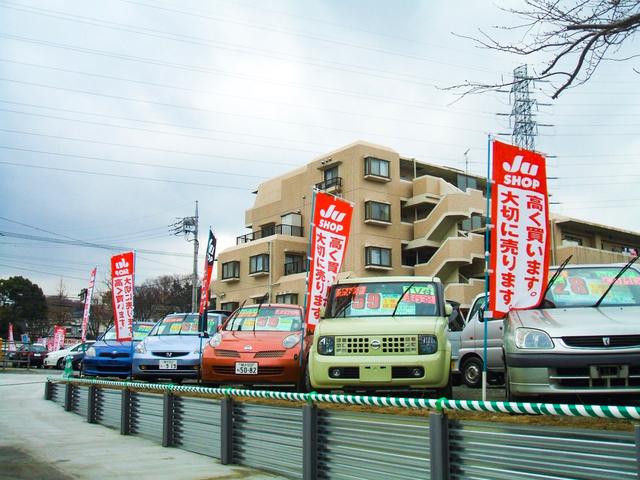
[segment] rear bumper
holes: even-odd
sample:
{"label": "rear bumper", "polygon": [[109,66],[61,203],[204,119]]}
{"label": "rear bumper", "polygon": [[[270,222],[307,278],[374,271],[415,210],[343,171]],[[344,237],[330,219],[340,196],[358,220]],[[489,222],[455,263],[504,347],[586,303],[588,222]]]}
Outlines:
{"label": "rear bumper", "polygon": [[[287,356],[278,358],[256,358],[245,355],[238,357],[228,358],[213,356],[203,357],[201,377],[204,382],[243,384],[249,385],[256,384],[297,384],[303,377],[303,370],[299,360],[295,358],[293,353],[289,353]],[[237,362],[258,363],[258,373],[246,375],[235,373],[235,366]]]}

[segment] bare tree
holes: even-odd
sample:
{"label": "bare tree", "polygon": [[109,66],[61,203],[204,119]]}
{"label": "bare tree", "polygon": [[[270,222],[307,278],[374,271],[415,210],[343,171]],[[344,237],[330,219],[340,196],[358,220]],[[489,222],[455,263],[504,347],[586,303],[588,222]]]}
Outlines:
{"label": "bare tree", "polygon": [[[509,40],[504,42],[481,30],[479,37],[459,36],[473,40],[483,48],[500,51],[538,60],[542,58],[541,63],[534,67],[533,80],[549,80],[553,87],[552,98],[556,98],[567,88],[581,85],[588,81],[603,61],[623,61],[633,59],[639,55],[623,57],[621,53],[621,45],[633,35],[640,26],[640,0],[524,0],[524,6],[519,9],[502,9],[519,17],[520,22],[511,26],[494,27],[499,31],[512,35],[518,34],[520,41]],[[446,89],[462,92],[462,95],[497,90],[512,85],[513,81],[486,83],[468,81],[463,84],[451,86]]]}

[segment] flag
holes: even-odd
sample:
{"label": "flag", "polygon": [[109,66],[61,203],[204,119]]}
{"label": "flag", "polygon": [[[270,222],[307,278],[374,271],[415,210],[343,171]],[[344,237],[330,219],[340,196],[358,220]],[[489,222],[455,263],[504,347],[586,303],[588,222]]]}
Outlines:
{"label": "flag", "polygon": [[54,329],[53,351],[59,350],[64,347],[64,342],[66,333],[66,329],[62,326],[55,326]]}
{"label": "flag", "polygon": [[207,331],[206,312],[208,307],[210,282],[215,256],[217,241],[210,228],[209,230],[209,234],[206,253],[206,258],[204,264],[204,272],[202,281],[200,303],[199,307],[200,331]]}
{"label": "flag", "polygon": [[332,195],[322,192],[316,192],[314,196],[313,226],[311,236],[310,263],[309,270],[305,318],[308,326],[313,330],[320,319],[320,309],[326,306],[328,289],[335,281],[342,266],[349,236],[353,206],[348,202]]}
{"label": "flag", "polygon": [[9,322],[8,339],[8,351],[15,351],[16,349],[14,338],[13,324]]}
{"label": "flag", "polygon": [[111,260],[112,286],[112,292],[116,338],[117,341],[127,341],[133,338],[132,332],[134,305],[134,263],[135,257],[133,251],[112,256]]}
{"label": "flag", "polygon": [[94,288],[97,267],[94,267],[91,273],[89,285],[85,298],[85,302],[83,316],[81,332],[81,341],[84,343],[86,340],[86,335],[88,324],[89,319],[91,302]]}
{"label": "flag", "polygon": [[520,309],[533,307],[539,304],[547,283],[549,256],[549,221],[545,158],[540,154],[493,140],[491,208],[491,222],[493,226],[490,248],[489,302],[491,311],[495,314],[502,315],[513,309]]}

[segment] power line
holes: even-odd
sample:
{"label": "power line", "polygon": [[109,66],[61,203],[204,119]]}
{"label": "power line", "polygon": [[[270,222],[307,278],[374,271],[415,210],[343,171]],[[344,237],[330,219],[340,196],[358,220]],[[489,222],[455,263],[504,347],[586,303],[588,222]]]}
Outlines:
{"label": "power line", "polygon": [[18,271],[33,272],[52,276],[68,278],[76,280],[84,281],[88,280],[85,278],[81,278],[69,275],[62,275],[59,273],[46,272],[41,270],[29,269],[17,266],[5,264],[0,263],[0,266],[12,269]]}

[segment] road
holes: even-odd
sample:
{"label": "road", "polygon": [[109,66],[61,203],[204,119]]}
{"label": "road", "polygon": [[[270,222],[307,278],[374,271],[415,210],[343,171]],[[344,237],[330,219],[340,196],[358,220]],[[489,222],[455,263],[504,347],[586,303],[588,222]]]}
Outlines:
{"label": "road", "polygon": [[0,373],[0,467],[0,480],[28,480],[115,479],[145,478],[180,480],[208,480],[219,479],[276,480],[280,477],[243,467],[222,465],[215,459],[173,448],[164,448],[156,443],[133,436],[122,436],[116,431],[97,424],[89,424],[80,416],[62,411],[61,406],[43,399],[45,379],[52,371],[19,372],[8,370]]}

